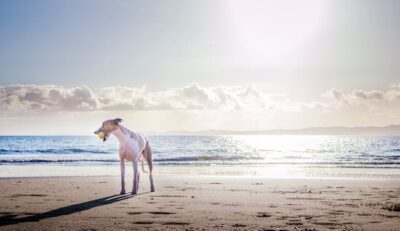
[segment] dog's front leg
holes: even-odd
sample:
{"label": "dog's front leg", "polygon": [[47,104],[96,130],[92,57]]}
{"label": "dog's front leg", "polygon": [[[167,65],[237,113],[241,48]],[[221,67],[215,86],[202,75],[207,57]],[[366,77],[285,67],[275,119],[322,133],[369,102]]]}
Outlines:
{"label": "dog's front leg", "polygon": [[125,176],[125,166],[124,159],[120,159],[121,176],[121,190],[120,194],[122,195],[125,194],[125,178],[124,180]]}
{"label": "dog's front leg", "polygon": [[138,161],[133,161],[133,171],[134,175],[133,184],[132,195],[137,194],[139,181],[138,165]]}

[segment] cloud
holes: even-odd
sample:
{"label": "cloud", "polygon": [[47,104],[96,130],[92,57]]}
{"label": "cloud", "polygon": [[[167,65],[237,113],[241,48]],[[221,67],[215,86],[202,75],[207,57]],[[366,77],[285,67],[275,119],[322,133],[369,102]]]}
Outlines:
{"label": "cloud", "polygon": [[27,111],[31,112],[50,111],[118,111],[195,110],[229,110],[287,112],[303,112],[308,111],[325,113],[344,109],[351,110],[364,110],[375,113],[397,113],[400,109],[400,85],[393,85],[385,90],[362,90],[358,89],[347,93],[337,89],[332,89],[323,94],[323,98],[317,99],[307,102],[292,100],[286,97],[274,97],[262,91],[258,90],[254,84],[246,86],[225,86],[203,87],[195,83],[184,87],[155,91],[149,90],[144,87],[137,88],[118,86],[96,89],[92,89],[86,86],[68,87],[49,85],[18,85],[0,86],[0,108],[3,112],[16,112]]}
{"label": "cloud", "polygon": [[380,103],[378,102],[396,103],[400,102],[400,89],[399,85],[393,85],[390,89],[385,91],[379,90],[354,90],[350,93],[345,93],[336,89],[332,89],[322,95],[333,100],[337,103],[344,104],[358,104],[376,102]]}
{"label": "cloud", "polygon": [[395,120],[400,119],[400,85],[391,85],[388,89],[384,90],[363,90],[357,89],[348,93],[338,90],[332,89],[322,95],[330,100],[330,101],[323,103],[325,112],[335,112],[336,114],[346,112],[353,115],[367,116],[374,117],[379,116],[395,118]]}
{"label": "cloud", "polygon": [[97,89],[91,89],[86,86],[82,86],[70,88],[60,86],[48,85],[13,85],[0,87],[0,107],[2,110],[15,111],[58,111],[62,110],[69,111],[96,110],[106,111],[129,110],[183,110],[232,109],[271,108],[274,103],[268,96],[256,89],[254,85],[250,85],[246,87],[228,87],[224,86],[203,88],[198,84],[193,84],[182,88],[177,88],[159,91],[149,91],[144,88],[133,88],[120,86]]}
{"label": "cloud", "polygon": [[368,100],[384,100],[385,96],[385,93],[381,91],[371,90],[373,91],[367,91],[357,90],[353,92],[354,97],[355,97],[359,99]]}
{"label": "cloud", "polygon": [[49,110],[47,109],[56,110],[71,110],[92,109],[97,108],[98,102],[94,93],[87,87],[83,86],[72,88],[65,88],[57,86],[43,85],[12,85],[10,86],[6,86],[0,87],[0,108],[8,110]]}
{"label": "cloud", "polygon": [[339,90],[335,89],[332,89],[322,95],[323,96],[327,98],[331,99],[338,103],[348,103],[348,99],[345,93]]}
{"label": "cloud", "polygon": [[347,91],[339,89],[332,89],[315,98],[305,101],[283,95],[272,95],[260,90],[253,84],[245,86],[217,86],[205,87],[198,84],[191,84],[183,87],[157,90],[151,90],[144,87],[135,87],[115,86],[104,88],[93,88],[86,86],[68,87],[49,85],[16,85],[0,86],[0,123],[2,127],[1,134],[59,134],[63,132],[71,134],[92,132],[103,119],[116,117],[125,118],[127,126],[143,131],[223,129],[228,130],[254,130],[309,127],[314,126],[361,126],[398,124],[400,120],[400,85],[393,85],[384,89],[366,90],[358,89]]}

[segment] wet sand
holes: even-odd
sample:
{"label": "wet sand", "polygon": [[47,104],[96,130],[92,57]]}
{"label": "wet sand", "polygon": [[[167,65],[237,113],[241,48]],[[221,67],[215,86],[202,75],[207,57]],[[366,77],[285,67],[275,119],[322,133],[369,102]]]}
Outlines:
{"label": "wet sand", "polygon": [[[400,184],[399,180],[351,179],[276,179],[257,177],[161,175],[155,176],[156,192],[150,194],[147,174],[141,174],[141,181],[138,195],[119,195],[119,177],[66,177],[18,178],[0,179],[0,230],[177,230],[287,230],[306,229],[329,230],[394,230],[400,228],[400,211],[389,211],[390,206],[400,203]],[[131,186],[131,182],[127,182],[127,191]]]}

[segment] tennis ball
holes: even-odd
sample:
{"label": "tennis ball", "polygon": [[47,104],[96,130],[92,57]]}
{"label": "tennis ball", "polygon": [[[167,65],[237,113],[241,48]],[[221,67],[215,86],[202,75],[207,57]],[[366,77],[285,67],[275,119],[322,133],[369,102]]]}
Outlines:
{"label": "tennis ball", "polygon": [[104,132],[99,132],[98,135],[100,139],[104,139],[105,135]]}

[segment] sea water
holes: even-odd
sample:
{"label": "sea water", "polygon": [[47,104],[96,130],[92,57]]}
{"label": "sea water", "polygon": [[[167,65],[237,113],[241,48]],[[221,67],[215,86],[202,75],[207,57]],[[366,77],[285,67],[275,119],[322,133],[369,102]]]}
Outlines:
{"label": "sea water", "polygon": [[[175,170],[179,169],[187,171],[195,168],[204,173],[214,173],[225,169],[230,174],[243,174],[243,172],[258,175],[298,175],[297,169],[307,169],[309,176],[313,171],[320,172],[331,172],[335,168],[336,175],[342,172],[349,172],[357,175],[380,174],[394,176],[400,175],[400,136],[333,136],[303,135],[244,135],[190,136],[154,135],[148,137],[153,151],[153,160],[155,168]],[[95,136],[0,136],[0,177],[28,175],[28,176],[61,175],[68,169],[79,169],[77,175],[117,174],[119,165],[118,150],[118,142],[113,136],[105,143]],[[42,169],[54,169],[49,172],[40,172]],[[92,169],[92,171],[85,174],[85,169]],[[100,170],[93,172],[93,168]]]}

